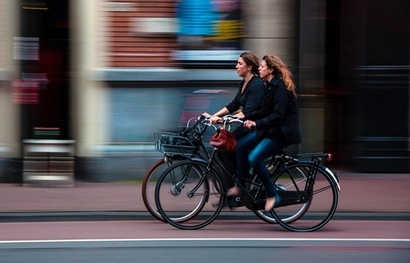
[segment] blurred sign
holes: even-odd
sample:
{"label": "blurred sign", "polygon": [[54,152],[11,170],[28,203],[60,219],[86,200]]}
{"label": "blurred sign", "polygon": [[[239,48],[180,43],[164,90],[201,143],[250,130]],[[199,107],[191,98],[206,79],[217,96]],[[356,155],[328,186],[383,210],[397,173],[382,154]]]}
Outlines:
{"label": "blurred sign", "polygon": [[188,66],[204,66],[209,65],[214,68],[217,67],[230,68],[234,69],[236,64],[237,59],[244,50],[177,50],[172,53],[174,59],[180,61],[183,65]]}
{"label": "blurred sign", "polygon": [[38,10],[42,11],[49,10],[49,9],[46,2],[45,1],[35,2],[27,2],[25,1],[21,3],[21,6],[23,10]]}
{"label": "blurred sign", "polygon": [[102,11],[111,12],[129,12],[134,11],[137,9],[137,5],[135,3],[123,2],[103,2],[101,5],[101,7]]}
{"label": "blurred sign", "polygon": [[175,59],[185,61],[196,60],[201,61],[199,60],[220,61],[236,61],[240,55],[245,50],[188,50],[178,51],[178,50],[172,53]]}
{"label": "blurred sign", "polygon": [[134,27],[134,31],[139,33],[152,34],[173,34],[177,33],[178,28],[176,19],[175,18],[167,17],[145,17],[143,18],[137,18],[133,19]]}
{"label": "blurred sign", "polygon": [[14,103],[17,104],[30,104],[34,105],[39,103],[39,85],[38,81],[30,80],[13,80],[12,85],[12,98]]}
{"label": "blurred sign", "polygon": [[48,84],[49,80],[48,82],[47,74],[45,73],[21,73],[21,76],[22,80],[27,80],[36,81],[40,83],[41,84]]}
{"label": "blurred sign", "polygon": [[242,50],[242,40],[245,36],[242,18],[242,1],[238,0],[199,0],[195,1],[187,0],[180,0],[176,7],[176,17],[178,20],[178,39],[182,48],[174,53],[174,58],[185,66],[194,67],[204,67],[208,66],[217,67],[234,67],[236,61]]}
{"label": "blurred sign", "polygon": [[13,56],[14,60],[39,60],[39,48],[40,46],[38,37],[14,37],[13,40]]}

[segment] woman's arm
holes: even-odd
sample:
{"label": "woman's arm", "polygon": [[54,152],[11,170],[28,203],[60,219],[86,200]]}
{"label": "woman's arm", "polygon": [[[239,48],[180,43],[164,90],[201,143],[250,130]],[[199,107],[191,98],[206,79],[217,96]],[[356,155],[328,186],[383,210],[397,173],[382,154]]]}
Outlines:
{"label": "woman's arm", "polygon": [[269,102],[273,104],[271,108],[270,114],[263,118],[257,120],[255,121],[257,129],[262,129],[280,124],[281,120],[284,118],[286,111],[288,103],[289,97],[289,93],[284,85],[281,81],[278,86],[273,88],[273,102]]}

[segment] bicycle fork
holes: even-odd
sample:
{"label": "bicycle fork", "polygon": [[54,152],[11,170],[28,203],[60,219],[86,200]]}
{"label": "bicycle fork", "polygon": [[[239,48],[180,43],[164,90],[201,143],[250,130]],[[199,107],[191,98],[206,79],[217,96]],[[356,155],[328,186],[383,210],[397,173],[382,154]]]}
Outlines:
{"label": "bicycle fork", "polygon": [[[216,156],[217,150],[214,150],[209,158],[209,159],[204,170],[202,171],[201,172],[202,176],[197,184],[193,189],[189,191],[187,195],[190,197],[194,196],[195,192],[200,188],[202,184],[204,184],[208,177],[209,172],[211,172],[211,176],[212,184],[215,188],[216,192],[215,194],[223,194],[224,185],[223,184],[221,180],[217,180],[218,174],[214,172],[212,172],[212,165]],[[205,194],[208,198],[210,191],[208,188]]]}
{"label": "bicycle fork", "polygon": [[171,176],[172,182],[174,182],[171,187],[170,191],[172,195],[176,196],[180,194],[182,190],[185,186],[185,184],[188,178],[188,174],[190,173],[191,169],[191,167],[188,167],[185,171],[183,168],[183,175],[181,179],[179,180],[177,180],[175,176],[175,172],[173,171]]}

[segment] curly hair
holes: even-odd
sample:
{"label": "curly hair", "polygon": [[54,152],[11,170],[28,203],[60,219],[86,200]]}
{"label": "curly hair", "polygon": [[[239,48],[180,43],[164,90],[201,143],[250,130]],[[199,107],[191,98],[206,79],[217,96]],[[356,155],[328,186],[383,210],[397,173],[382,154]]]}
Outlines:
{"label": "curly hair", "polygon": [[273,74],[277,76],[282,80],[286,87],[288,91],[289,91],[295,96],[293,97],[297,97],[296,91],[296,87],[294,83],[292,78],[293,76],[286,65],[278,56],[274,55],[265,55],[262,60],[264,60],[269,68],[274,69]]}
{"label": "curly hair", "polygon": [[247,66],[252,66],[252,73],[257,76],[259,76],[259,72],[258,67],[259,69],[259,58],[254,54],[250,52],[244,52],[239,56],[243,59]]}

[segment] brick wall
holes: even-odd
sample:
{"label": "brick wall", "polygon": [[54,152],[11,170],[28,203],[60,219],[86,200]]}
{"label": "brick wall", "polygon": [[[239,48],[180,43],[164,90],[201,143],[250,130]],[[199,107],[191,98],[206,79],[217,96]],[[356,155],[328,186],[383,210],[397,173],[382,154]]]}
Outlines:
{"label": "brick wall", "polygon": [[176,62],[171,59],[171,52],[177,48],[177,43],[175,34],[141,33],[136,28],[140,19],[149,18],[175,18],[175,0],[111,0],[108,2],[103,2],[102,13],[105,17],[106,21],[106,33],[108,37],[108,41],[104,43],[106,52],[105,57],[107,59],[109,67],[169,67],[176,66]]}

